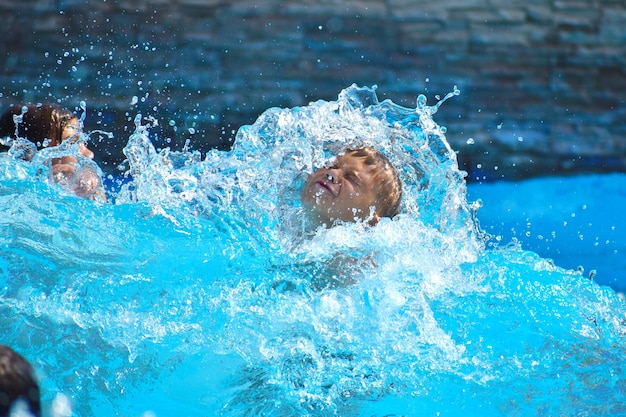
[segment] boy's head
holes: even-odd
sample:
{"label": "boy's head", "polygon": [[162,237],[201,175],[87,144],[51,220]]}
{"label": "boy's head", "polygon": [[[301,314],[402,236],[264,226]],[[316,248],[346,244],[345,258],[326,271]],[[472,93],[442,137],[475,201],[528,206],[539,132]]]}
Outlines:
{"label": "boy's head", "polygon": [[329,226],[338,221],[349,222],[366,221],[373,225],[377,223],[382,217],[393,217],[398,213],[402,194],[402,188],[401,181],[397,172],[388,159],[373,147],[366,147],[357,149],[348,149],[342,154],[337,156],[333,165],[315,171],[308,179],[302,191],[301,198],[303,204],[315,222]]}
{"label": "boy's head", "polygon": [[40,394],[39,387],[32,369],[30,365],[23,357],[7,346],[0,344],[0,416],[8,416],[13,408],[21,400],[31,415],[40,416]]}

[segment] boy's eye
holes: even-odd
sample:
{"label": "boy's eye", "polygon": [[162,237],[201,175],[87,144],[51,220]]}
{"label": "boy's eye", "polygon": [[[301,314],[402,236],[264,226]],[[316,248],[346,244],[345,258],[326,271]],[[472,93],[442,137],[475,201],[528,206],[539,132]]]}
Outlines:
{"label": "boy's eye", "polygon": [[360,183],[358,179],[355,175],[349,175],[351,174],[345,176],[346,179],[356,186],[359,186],[360,184]]}

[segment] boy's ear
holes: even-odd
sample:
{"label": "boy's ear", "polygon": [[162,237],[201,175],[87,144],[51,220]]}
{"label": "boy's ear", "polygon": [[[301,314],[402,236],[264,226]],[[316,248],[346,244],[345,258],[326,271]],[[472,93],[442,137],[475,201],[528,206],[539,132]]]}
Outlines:
{"label": "boy's ear", "polygon": [[376,213],[374,213],[374,214],[368,222],[368,223],[370,226],[374,226],[380,221],[381,217]]}

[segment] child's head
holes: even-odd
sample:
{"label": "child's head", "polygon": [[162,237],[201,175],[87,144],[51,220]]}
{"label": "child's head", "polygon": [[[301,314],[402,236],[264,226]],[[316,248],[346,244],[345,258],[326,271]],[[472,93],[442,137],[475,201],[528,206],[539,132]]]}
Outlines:
{"label": "child's head", "polygon": [[16,130],[15,118],[21,119],[17,131],[19,137],[27,139],[36,144],[38,149],[48,146],[57,146],[64,140],[79,132],[80,129],[78,117],[71,111],[53,103],[48,103],[44,104],[23,104],[13,106],[3,113],[0,117],[0,137],[9,136],[15,138]]}
{"label": "child's head", "polygon": [[371,146],[357,149],[348,149],[342,154],[337,156],[333,165],[329,167],[319,169],[310,176],[306,183],[301,195],[302,204],[309,212],[314,221],[320,224],[332,225],[336,221],[350,222],[363,221],[375,224],[383,217],[393,217],[398,213],[402,194],[402,186],[398,173],[387,158]]}
{"label": "child's head", "polygon": [[[8,346],[0,345],[0,416],[14,415],[10,411],[16,407],[20,400],[26,408],[30,415],[40,416],[40,391],[32,368],[28,361]],[[16,411],[15,415],[23,415]]]}

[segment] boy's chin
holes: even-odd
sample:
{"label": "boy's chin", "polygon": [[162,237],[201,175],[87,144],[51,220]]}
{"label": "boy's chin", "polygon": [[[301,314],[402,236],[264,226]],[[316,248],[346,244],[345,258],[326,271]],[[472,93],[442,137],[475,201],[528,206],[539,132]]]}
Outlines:
{"label": "boy's chin", "polygon": [[321,226],[330,227],[333,223],[329,217],[324,215],[317,210],[315,206],[310,206],[304,205],[305,212],[308,218],[311,222],[317,226]]}

